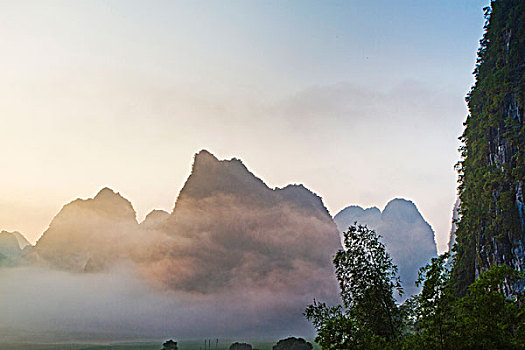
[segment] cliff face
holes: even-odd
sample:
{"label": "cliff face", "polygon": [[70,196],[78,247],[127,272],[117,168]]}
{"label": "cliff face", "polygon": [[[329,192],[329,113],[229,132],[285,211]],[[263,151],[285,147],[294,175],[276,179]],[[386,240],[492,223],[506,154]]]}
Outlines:
{"label": "cliff face", "polygon": [[449,234],[448,249],[448,253],[449,253],[453,254],[453,250],[456,243],[456,234],[458,221],[460,220],[460,213],[459,215],[460,206],[459,197],[454,204],[452,212],[452,218],[451,229]]}
{"label": "cliff face", "polygon": [[[482,40],[475,71],[476,82],[466,99],[470,113],[465,123],[466,127],[462,139],[465,145],[461,148],[463,160],[458,163],[460,179],[460,221],[457,228],[456,264],[454,272],[460,294],[464,293],[467,286],[483,271],[495,264],[506,264],[518,270],[525,271],[524,191],[525,175],[525,130],[523,122],[523,108],[525,101],[525,29],[525,2],[518,0],[500,0],[492,3],[492,9],[486,8],[486,32]],[[507,295],[524,290],[523,282],[506,286]]]}
{"label": "cliff face", "polygon": [[376,207],[365,209],[358,206],[350,206],[340,211],[334,218],[341,234],[356,222],[361,225],[366,225],[382,236],[381,240],[385,245],[394,263],[398,266],[400,276],[405,292],[405,298],[418,292],[421,288],[416,288],[415,283],[418,277],[419,268],[431,261],[429,260],[437,255],[437,250],[434,238],[434,233],[431,227],[424,219],[413,202],[398,198],[389,202],[382,212]]}

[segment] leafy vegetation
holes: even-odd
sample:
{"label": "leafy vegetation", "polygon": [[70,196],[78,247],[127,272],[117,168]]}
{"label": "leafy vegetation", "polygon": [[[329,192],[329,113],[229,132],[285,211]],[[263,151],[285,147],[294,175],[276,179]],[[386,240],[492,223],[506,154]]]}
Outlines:
{"label": "leafy vegetation", "polygon": [[312,350],[314,346],[310,343],[301,338],[291,337],[285,339],[279,340],[275,346],[273,346],[273,350]]}
{"label": "leafy vegetation", "polygon": [[339,250],[334,259],[335,272],[339,285],[343,305],[332,307],[316,301],[305,309],[305,316],[312,321],[318,332],[316,340],[324,349],[362,349],[383,348],[388,343],[396,340],[401,333],[400,310],[396,304],[393,292],[402,293],[401,285],[397,273],[397,269],[375,231],[369,229],[365,226],[350,226],[344,234],[344,250]]}
{"label": "leafy vegetation", "polygon": [[177,342],[174,341],[170,339],[170,340],[167,341],[163,343],[163,345],[162,350],[178,350],[178,346]]}
{"label": "leafy vegetation", "polygon": [[502,263],[518,268],[513,250],[516,240],[523,240],[524,230],[524,218],[525,156],[525,128],[523,122],[525,83],[525,2],[520,0],[500,0],[491,2],[491,7],[485,7],[485,33],[480,43],[475,71],[476,82],[466,98],[469,109],[464,132],[460,139],[464,143],[460,149],[462,160],[456,165],[459,175],[460,219],[456,233],[457,237],[455,251],[457,255],[453,274],[457,292],[460,296],[465,294],[469,285],[474,282],[476,275],[493,265]]}
{"label": "leafy vegetation", "polygon": [[338,252],[334,260],[343,305],[331,306],[315,301],[305,309],[305,315],[313,324],[317,331],[317,341],[323,349],[423,349],[427,350],[464,349],[523,349],[525,345],[525,308],[522,295],[506,298],[503,287],[523,277],[507,265],[495,265],[483,273],[468,288],[464,296],[457,296],[450,269],[451,258],[447,252],[420,269],[418,284],[422,286],[421,293],[410,298],[402,305],[397,305],[394,300],[394,292],[399,292],[399,281],[395,267],[376,233],[365,226],[352,226],[344,234],[345,249]]}

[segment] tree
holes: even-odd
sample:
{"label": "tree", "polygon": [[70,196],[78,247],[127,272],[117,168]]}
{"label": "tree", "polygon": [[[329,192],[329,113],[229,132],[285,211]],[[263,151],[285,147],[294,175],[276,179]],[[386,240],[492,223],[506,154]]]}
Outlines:
{"label": "tree", "polygon": [[415,284],[422,287],[421,293],[415,297],[415,310],[417,321],[418,342],[423,345],[427,349],[436,349],[443,350],[453,348],[452,341],[454,325],[453,309],[454,301],[454,293],[450,281],[450,270],[448,265],[449,253],[445,253],[437,258],[433,258],[430,263],[420,269],[418,279]]}
{"label": "tree", "polygon": [[304,314],[306,318],[312,322],[317,331],[317,336],[315,340],[322,348],[326,350],[349,349],[356,341],[355,337],[357,333],[357,328],[354,320],[350,319],[343,311],[342,306],[329,307],[324,303],[319,303],[314,299],[314,303],[307,307]]}
{"label": "tree", "polygon": [[465,297],[457,298],[447,265],[448,254],[444,254],[438,258],[432,259],[431,263],[420,270],[420,277],[418,281],[424,285],[422,291],[415,299],[415,307],[416,321],[415,334],[406,337],[405,342],[410,349],[440,350],[451,349],[465,350],[484,349],[525,349],[525,312],[521,295],[516,295],[512,298],[506,298],[503,292],[503,287],[516,281],[519,273],[505,265],[495,265],[480,275],[468,288]]}
{"label": "tree", "polygon": [[344,250],[338,251],[333,261],[340,290],[343,306],[328,307],[323,303],[315,302],[306,308],[305,315],[315,326],[318,334],[316,340],[324,349],[374,348],[381,348],[388,342],[398,337],[401,329],[400,313],[395,301],[394,292],[402,294],[401,284],[397,273],[397,269],[375,231],[356,223],[344,233]]}
{"label": "tree", "polygon": [[301,338],[290,337],[285,339],[279,340],[275,346],[273,346],[273,350],[312,350],[313,348],[312,344],[308,342],[307,342],[302,338]]}
{"label": "tree", "polygon": [[162,350],[178,350],[178,347],[177,342],[174,341],[170,339],[164,343],[163,342],[163,346]]}
{"label": "tree", "polygon": [[519,279],[518,273],[507,265],[494,265],[488,270],[481,274],[475,282],[469,286],[467,294],[455,304],[456,320],[456,325],[461,341],[460,346],[455,346],[458,349],[525,349],[525,308],[523,304],[522,295],[514,295],[514,297],[506,298],[502,287]]}
{"label": "tree", "polygon": [[247,343],[242,343],[236,342],[232,344],[231,344],[229,348],[229,350],[252,350],[252,346],[251,345]]}

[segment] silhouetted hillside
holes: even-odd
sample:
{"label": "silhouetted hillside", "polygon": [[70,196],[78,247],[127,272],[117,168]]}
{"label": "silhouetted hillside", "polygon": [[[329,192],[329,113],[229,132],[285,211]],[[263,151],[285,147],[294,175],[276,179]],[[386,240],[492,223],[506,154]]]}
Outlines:
{"label": "silhouetted hillside", "polygon": [[399,267],[399,272],[405,291],[405,297],[415,293],[419,290],[415,286],[419,269],[437,255],[437,250],[434,238],[434,233],[431,227],[424,219],[413,202],[398,198],[389,202],[382,212],[376,207],[365,209],[358,206],[350,206],[340,211],[334,218],[340,232],[346,231],[348,227],[355,222],[373,229],[384,238],[382,239],[395,264]]}

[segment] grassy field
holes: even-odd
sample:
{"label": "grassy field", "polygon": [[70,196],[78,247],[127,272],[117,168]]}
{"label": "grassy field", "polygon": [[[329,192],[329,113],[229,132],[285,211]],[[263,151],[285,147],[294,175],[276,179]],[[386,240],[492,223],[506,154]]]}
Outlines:
{"label": "grassy field", "polygon": [[[20,343],[0,343],[0,349],[5,350],[160,350],[162,346],[161,342],[147,342],[142,343],[119,343],[102,345],[82,344],[42,344]],[[179,341],[179,350],[204,350],[204,342],[190,341]],[[275,342],[247,341],[252,345],[254,349],[267,350],[271,350]],[[229,346],[233,341],[220,341],[217,350],[227,350]],[[212,350],[217,349],[212,339]],[[314,349],[319,350],[318,346],[314,343]]]}

